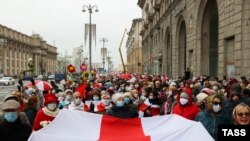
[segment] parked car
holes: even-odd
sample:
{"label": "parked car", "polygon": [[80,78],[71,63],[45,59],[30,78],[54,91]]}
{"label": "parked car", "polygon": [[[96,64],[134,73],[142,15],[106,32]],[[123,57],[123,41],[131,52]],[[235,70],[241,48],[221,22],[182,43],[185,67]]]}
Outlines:
{"label": "parked car", "polygon": [[12,77],[4,77],[0,79],[0,84],[5,86],[10,85],[15,85],[15,79]]}
{"label": "parked car", "polygon": [[62,80],[65,79],[66,79],[66,75],[64,74],[55,74],[55,82],[58,83]]}
{"label": "parked car", "polygon": [[24,81],[30,81],[32,78],[32,76],[27,76],[29,75],[25,76],[21,79]]}
{"label": "parked car", "polygon": [[38,75],[37,77],[34,77],[34,80],[44,80],[46,78],[42,75]]}
{"label": "parked car", "polygon": [[55,79],[55,74],[50,75],[48,76],[48,80],[52,80]]}

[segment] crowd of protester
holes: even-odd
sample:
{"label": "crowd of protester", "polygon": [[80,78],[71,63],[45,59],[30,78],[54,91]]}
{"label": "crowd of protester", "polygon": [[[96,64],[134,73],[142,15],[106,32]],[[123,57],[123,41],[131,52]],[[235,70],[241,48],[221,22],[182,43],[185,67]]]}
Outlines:
{"label": "crowd of protester", "polygon": [[[159,75],[135,75],[129,74],[125,77],[120,74],[115,74],[105,75],[97,74],[95,78],[90,81],[86,81],[82,78],[72,81],[65,81],[64,86],[64,90],[60,90],[52,80],[51,84],[53,88],[49,91],[41,91],[34,84],[31,90],[22,86],[19,90],[9,95],[5,98],[2,106],[3,114],[0,118],[0,137],[10,141],[16,140],[23,141],[27,140],[32,131],[36,131],[50,124],[62,109],[75,110],[112,116],[120,118],[133,118],[140,117],[140,118],[172,114],[176,114],[190,120],[201,122],[212,137],[216,140],[218,131],[218,125],[250,125],[250,84],[246,77],[242,76],[240,80],[232,78],[228,79],[225,76],[221,81],[217,78],[205,76],[201,76],[193,79],[183,77],[183,78],[170,79],[165,76]],[[78,88],[83,88],[80,92]]]}

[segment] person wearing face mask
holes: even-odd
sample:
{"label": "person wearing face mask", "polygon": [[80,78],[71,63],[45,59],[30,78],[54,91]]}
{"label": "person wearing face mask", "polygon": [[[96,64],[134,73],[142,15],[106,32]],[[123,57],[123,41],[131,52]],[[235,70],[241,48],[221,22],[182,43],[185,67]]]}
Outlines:
{"label": "person wearing face mask", "polygon": [[58,99],[54,94],[50,93],[45,95],[45,100],[44,104],[45,106],[38,111],[35,118],[33,128],[34,131],[36,131],[46,126],[52,121],[53,121],[55,117],[59,114],[60,110],[59,111],[58,106],[59,102]]}
{"label": "person wearing face mask", "polygon": [[96,104],[94,108],[94,112],[99,114],[106,115],[106,110],[112,106],[111,101],[110,95],[108,94],[103,94],[101,97],[101,101],[100,101]]}
{"label": "person wearing face mask", "polygon": [[195,120],[201,122],[206,129],[212,137],[216,140],[217,140],[218,126],[221,125],[225,125],[230,124],[230,118],[225,112],[223,105],[223,96],[219,94],[215,94],[217,95],[211,95],[206,98],[205,106],[207,107],[196,116]]}
{"label": "person wearing face mask", "polygon": [[207,94],[203,93],[198,93],[200,94],[196,95],[196,99],[195,104],[201,109],[199,110],[204,110],[205,108],[205,101],[208,96]]}
{"label": "person wearing face mask", "polygon": [[129,106],[130,107],[132,111],[138,111],[138,106],[133,103],[133,97],[130,92],[126,92],[125,94],[124,92],[124,97],[125,105]]}
{"label": "person wearing face mask", "polygon": [[138,117],[138,112],[129,107],[129,106],[125,104],[124,95],[120,93],[117,93],[112,96],[112,100],[114,103],[114,105],[112,107],[107,110],[107,115],[116,117],[121,118],[133,118]]}
{"label": "person wearing face mask", "polygon": [[177,103],[173,108],[172,113],[175,114],[179,115],[185,118],[192,120],[194,120],[196,116],[200,111],[200,110],[192,101],[192,90],[187,88],[183,88],[183,89],[177,96]]}
{"label": "person wearing face mask", "polygon": [[64,108],[68,106],[72,101],[73,97],[72,94],[73,96],[73,91],[71,89],[67,89],[66,91],[65,89],[66,98],[65,96],[64,104]]}
{"label": "person wearing face mask", "polygon": [[[23,124],[28,124],[26,125],[32,126],[29,122],[29,121],[26,114],[25,113],[21,111],[22,112],[19,111],[20,107],[19,105],[18,113],[18,117],[19,116]],[[14,100],[18,102],[20,104],[20,99],[16,96],[11,94],[9,95],[8,95],[4,98],[3,103],[9,100]],[[0,125],[3,121],[5,119],[1,116],[3,115],[0,115]]]}
{"label": "person wearing face mask", "polygon": [[84,111],[88,112],[89,111],[89,107],[84,103],[82,101],[82,97],[80,93],[81,92],[74,92],[73,95],[73,99],[71,103],[71,104],[68,105],[68,109],[71,110],[75,110]]}
{"label": "person wearing face mask", "polygon": [[131,90],[131,94],[133,98],[131,99],[136,106],[137,104],[137,106],[141,104],[143,102],[140,100],[140,96],[139,93],[136,89],[132,89],[134,90]]}
{"label": "person wearing face mask", "polygon": [[216,91],[214,92],[218,94],[219,93],[220,93],[221,86],[220,83],[219,83],[216,81],[214,81],[211,85],[212,90]]}
{"label": "person wearing face mask", "polygon": [[8,100],[3,103],[2,108],[4,116],[4,120],[0,125],[0,134],[1,140],[8,141],[27,141],[32,131],[30,126],[26,124],[22,123],[21,119],[19,115],[18,109],[20,106],[20,104],[15,100],[11,100]]}
{"label": "person wearing face mask", "polygon": [[139,110],[139,117],[150,117],[160,115],[160,109],[161,103],[159,98],[158,97],[158,93],[157,91],[153,91],[149,93],[149,97],[146,99],[144,103],[140,105]]}
{"label": "person wearing face mask", "polygon": [[67,107],[66,100],[65,101],[66,95],[64,92],[59,92],[57,95],[59,103],[59,106],[58,107],[60,110]]}

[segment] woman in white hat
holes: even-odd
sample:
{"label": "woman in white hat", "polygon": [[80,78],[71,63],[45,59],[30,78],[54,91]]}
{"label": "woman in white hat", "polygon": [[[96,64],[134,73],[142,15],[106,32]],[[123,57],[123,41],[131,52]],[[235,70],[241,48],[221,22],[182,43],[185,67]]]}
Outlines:
{"label": "woman in white hat", "polygon": [[133,118],[138,117],[138,113],[139,112],[135,111],[127,105],[125,103],[124,95],[120,93],[117,93],[113,95],[112,100],[114,103],[114,105],[110,108],[107,110],[107,115],[108,115],[120,118]]}

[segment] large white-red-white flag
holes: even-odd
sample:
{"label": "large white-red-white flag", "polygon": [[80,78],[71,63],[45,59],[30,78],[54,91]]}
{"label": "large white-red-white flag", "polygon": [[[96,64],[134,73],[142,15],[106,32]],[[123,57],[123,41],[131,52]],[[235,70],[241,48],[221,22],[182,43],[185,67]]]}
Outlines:
{"label": "large white-red-white flag", "polygon": [[147,141],[186,141],[212,141],[213,139],[206,130],[201,123],[185,119],[177,115],[172,115],[158,116],[147,118],[121,119],[113,117],[90,113],[78,111],[63,109],[60,113],[55,119],[52,123],[38,131],[34,131],[30,136],[29,141],[98,141]]}

